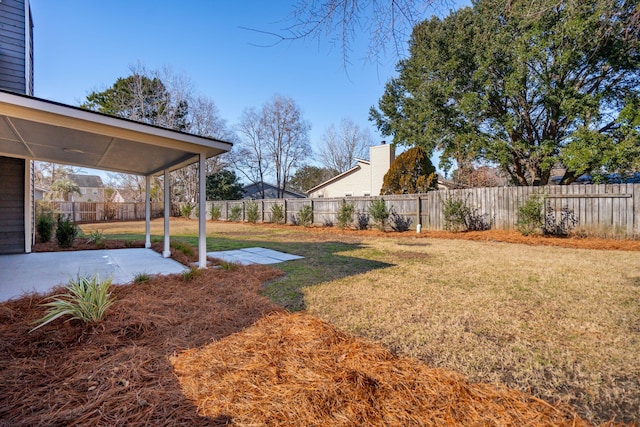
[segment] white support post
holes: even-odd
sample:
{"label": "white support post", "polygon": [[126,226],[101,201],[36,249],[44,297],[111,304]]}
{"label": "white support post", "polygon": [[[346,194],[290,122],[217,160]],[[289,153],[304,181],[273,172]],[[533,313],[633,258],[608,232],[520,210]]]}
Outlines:
{"label": "white support post", "polygon": [[199,158],[199,213],[198,217],[199,225],[199,268],[203,269],[207,268],[206,241],[206,156],[204,153],[200,153]]}
{"label": "white support post", "polygon": [[150,218],[151,214],[150,203],[150,176],[145,176],[145,187],[146,185],[145,192],[145,248],[151,248],[150,231]]}
{"label": "white support post", "polygon": [[163,258],[169,258],[171,254],[170,249],[170,236],[169,224],[170,216],[170,182],[169,171],[165,169],[164,174],[164,243]]}

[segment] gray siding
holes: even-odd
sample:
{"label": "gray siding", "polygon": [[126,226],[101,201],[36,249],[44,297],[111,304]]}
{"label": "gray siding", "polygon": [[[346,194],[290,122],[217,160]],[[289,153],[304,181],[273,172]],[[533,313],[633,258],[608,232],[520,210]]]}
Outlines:
{"label": "gray siding", "polygon": [[22,159],[4,157],[0,156],[0,254],[21,253],[25,252],[25,188],[24,181],[26,160]]}
{"label": "gray siding", "polygon": [[[32,34],[32,22],[30,16],[25,16],[25,0],[1,0],[0,5],[0,89],[8,90],[25,94],[33,94],[33,76],[32,57],[33,53],[32,42],[32,37],[26,37],[25,24],[29,29],[29,34]],[[29,79],[26,72],[29,68]]]}

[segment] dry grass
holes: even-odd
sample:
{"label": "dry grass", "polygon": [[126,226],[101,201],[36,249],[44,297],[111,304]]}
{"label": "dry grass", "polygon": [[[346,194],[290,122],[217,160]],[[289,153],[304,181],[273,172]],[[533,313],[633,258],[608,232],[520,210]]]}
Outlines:
{"label": "dry grass", "polygon": [[550,401],[560,400],[572,404],[588,419],[601,422],[608,419],[631,422],[640,422],[640,286],[640,254],[633,252],[582,250],[455,240],[432,240],[368,239],[367,246],[376,250],[382,260],[393,260],[395,266],[305,289],[305,299],[309,311],[347,331],[380,341],[398,353],[419,358],[430,366],[455,370],[475,381],[502,383]]}

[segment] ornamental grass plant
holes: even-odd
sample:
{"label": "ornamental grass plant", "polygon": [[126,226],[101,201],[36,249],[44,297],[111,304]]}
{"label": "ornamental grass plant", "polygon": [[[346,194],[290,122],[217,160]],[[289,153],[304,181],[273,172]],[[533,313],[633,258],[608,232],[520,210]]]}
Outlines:
{"label": "ornamental grass plant", "polygon": [[83,276],[79,275],[75,280],[71,279],[67,286],[68,293],[53,295],[50,299],[52,300],[41,305],[48,308],[47,313],[41,318],[33,322],[38,325],[29,331],[31,332],[61,317],[69,316],[68,321],[76,319],[86,323],[96,322],[102,319],[107,309],[114,301],[109,290],[112,283],[112,279],[101,280],[98,275],[88,276]]}

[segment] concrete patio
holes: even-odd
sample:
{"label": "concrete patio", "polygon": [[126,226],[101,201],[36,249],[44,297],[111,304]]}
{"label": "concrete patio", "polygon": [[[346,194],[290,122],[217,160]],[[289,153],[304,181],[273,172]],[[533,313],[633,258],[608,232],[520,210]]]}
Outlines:
{"label": "concrete patio", "polygon": [[[185,266],[170,258],[164,258],[158,253],[150,249],[132,248],[123,249],[72,251],[6,255],[0,256],[0,302],[19,297],[26,293],[47,293],[57,285],[68,283],[69,279],[82,275],[89,276],[96,274],[101,278],[112,278],[114,284],[126,284],[132,282],[137,274],[144,273],[152,275],[181,273],[187,270]],[[303,258],[299,256],[257,247],[228,251],[208,252],[206,256],[217,258],[227,262],[242,264],[271,264]]]}
{"label": "concrete patio", "polygon": [[80,275],[89,275],[98,274],[100,278],[112,278],[114,284],[123,284],[130,283],[138,273],[157,274],[168,274],[184,272],[187,268],[173,259],[163,257],[158,253],[150,249],[132,248],[123,249],[53,252],[7,255],[0,256],[0,302],[19,297],[23,294],[32,292],[45,293],[50,291],[54,286],[67,283],[70,278],[74,278]]}

